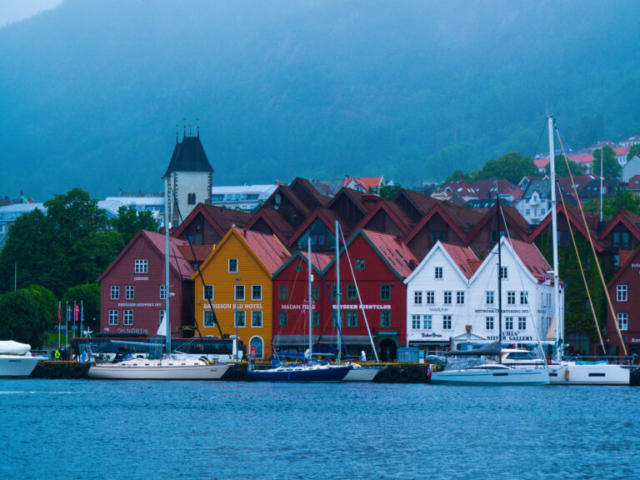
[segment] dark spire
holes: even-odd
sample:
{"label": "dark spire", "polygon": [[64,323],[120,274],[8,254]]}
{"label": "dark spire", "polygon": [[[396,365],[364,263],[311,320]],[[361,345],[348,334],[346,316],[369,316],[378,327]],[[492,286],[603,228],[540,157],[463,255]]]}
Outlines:
{"label": "dark spire", "polygon": [[198,135],[197,137],[183,137],[183,141],[176,143],[168,168],[163,178],[168,177],[171,173],[176,171],[189,172],[209,172],[213,173],[214,171],[210,164]]}

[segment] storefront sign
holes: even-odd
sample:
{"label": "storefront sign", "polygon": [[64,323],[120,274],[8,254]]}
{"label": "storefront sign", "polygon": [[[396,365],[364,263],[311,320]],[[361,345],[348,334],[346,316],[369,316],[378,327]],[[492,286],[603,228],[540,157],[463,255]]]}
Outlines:
{"label": "storefront sign", "polygon": [[[502,332],[502,340],[505,341],[521,342],[530,341],[534,341],[534,337],[531,335],[525,335],[521,332],[510,331]],[[499,340],[498,335],[488,335],[487,338],[489,340]]]}
{"label": "storefront sign", "polygon": [[435,333],[421,333],[420,337],[423,338],[443,338],[443,335],[442,335]]}
{"label": "storefront sign", "polygon": [[160,307],[164,304],[160,303],[118,303],[117,306],[120,307],[156,307],[154,308]]}

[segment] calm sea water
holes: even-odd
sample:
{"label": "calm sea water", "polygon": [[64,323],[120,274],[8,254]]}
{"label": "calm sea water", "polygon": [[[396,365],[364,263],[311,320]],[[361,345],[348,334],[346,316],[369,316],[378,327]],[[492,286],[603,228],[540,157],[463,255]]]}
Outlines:
{"label": "calm sea water", "polygon": [[474,479],[637,478],[640,448],[640,388],[624,387],[464,387],[419,385],[345,384],[282,384],[175,382],[118,382],[55,380],[0,380],[0,478],[5,479],[335,479]]}

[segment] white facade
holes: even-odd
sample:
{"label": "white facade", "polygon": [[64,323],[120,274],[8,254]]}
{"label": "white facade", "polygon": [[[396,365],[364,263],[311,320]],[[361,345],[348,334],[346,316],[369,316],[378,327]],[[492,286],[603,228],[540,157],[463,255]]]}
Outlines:
{"label": "white facade", "polygon": [[271,196],[278,186],[277,184],[271,184],[267,185],[253,185],[231,186],[220,186],[212,187],[211,196],[211,204],[227,208],[245,211],[252,211],[261,205]]}
{"label": "white facade", "polygon": [[[462,342],[486,343],[498,340],[498,259],[496,246],[469,280],[466,277],[439,241],[412,274],[404,281],[407,285],[407,345],[438,352],[453,344],[455,349]],[[502,281],[502,340],[504,344],[529,344],[552,340],[556,335],[547,336],[554,325],[553,321],[554,309],[553,286],[535,277],[517,256],[509,242],[502,237],[502,266],[505,277]],[[559,303],[563,305],[563,292]],[[538,275],[545,273],[538,268]]]}
{"label": "white facade", "polygon": [[405,281],[407,288],[407,342],[409,346],[415,346],[431,348],[441,350],[443,346],[448,345],[451,337],[455,337],[468,322],[469,281],[456,265],[443,244],[438,241],[415,270]]}
{"label": "white facade", "polygon": [[523,218],[530,224],[539,224],[550,212],[551,202],[546,196],[543,198],[540,191],[534,190],[528,198],[523,198],[515,204],[515,207]]}
{"label": "white facade", "polygon": [[[169,217],[172,223],[172,228],[178,227],[196,207],[198,203],[210,203],[210,197],[212,177],[212,172],[192,171],[194,172],[175,171],[170,173],[169,179],[170,199],[171,197]],[[177,198],[177,209],[175,200]]]}

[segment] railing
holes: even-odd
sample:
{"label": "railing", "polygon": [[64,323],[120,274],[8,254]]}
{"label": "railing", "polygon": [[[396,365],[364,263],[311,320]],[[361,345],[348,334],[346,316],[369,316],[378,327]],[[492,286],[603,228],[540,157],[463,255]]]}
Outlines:
{"label": "railing", "polygon": [[573,361],[580,362],[578,361],[591,362],[600,362],[605,361],[610,364],[625,365],[639,365],[640,359],[637,355],[625,356],[613,356],[611,355],[607,356],[603,355],[597,356],[589,356],[575,355],[573,356],[566,356],[565,360],[569,361]]}

